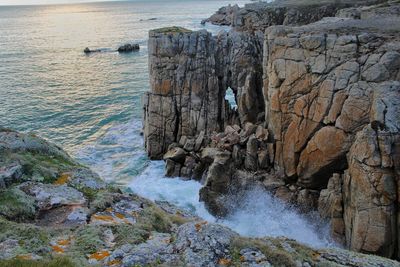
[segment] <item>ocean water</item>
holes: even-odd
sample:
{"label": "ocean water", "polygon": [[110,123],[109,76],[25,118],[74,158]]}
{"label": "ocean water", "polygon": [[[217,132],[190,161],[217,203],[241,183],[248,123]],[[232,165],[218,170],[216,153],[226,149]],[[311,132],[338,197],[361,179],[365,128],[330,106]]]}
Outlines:
{"label": "ocean water", "polygon": [[[7,7],[0,7],[0,125],[22,131],[31,131],[61,145],[70,153],[99,173],[103,179],[125,187],[141,195],[154,200],[166,200],[193,211],[206,220],[216,221],[198,200],[199,182],[163,178],[164,163],[149,161],[143,149],[141,96],[149,89],[147,58],[147,36],[150,29],[167,26],[177,25],[195,30],[205,28],[215,33],[223,28],[209,25],[201,26],[200,21],[210,15],[221,6],[233,3],[242,5],[249,1],[209,0],[144,0],[140,1],[93,3],[87,4]],[[226,219],[218,221],[245,235],[254,236],[287,236],[314,246],[327,246],[331,244],[325,230],[321,233],[307,219],[258,189],[241,198],[241,207]],[[140,43],[141,51],[128,54],[118,54],[115,50],[118,46],[128,42]],[[85,47],[100,48],[105,52],[86,55],[82,52]],[[235,100],[228,96],[233,106]]]}

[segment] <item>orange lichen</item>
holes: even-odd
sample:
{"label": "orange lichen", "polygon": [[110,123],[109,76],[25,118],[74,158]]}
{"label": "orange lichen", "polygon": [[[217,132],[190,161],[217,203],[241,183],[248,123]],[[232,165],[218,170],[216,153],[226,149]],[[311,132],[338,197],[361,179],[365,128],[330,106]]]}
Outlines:
{"label": "orange lichen", "polygon": [[232,261],[229,259],[222,258],[220,259],[219,259],[218,263],[219,265],[223,265],[225,266],[230,265]]}
{"label": "orange lichen", "polygon": [[199,232],[201,230],[202,226],[207,224],[207,223],[205,220],[204,222],[196,223],[195,226],[197,232]]}
{"label": "orange lichen", "polygon": [[96,214],[91,217],[94,219],[104,221],[110,221],[110,222],[114,221],[114,218],[112,216],[108,215],[102,215]]}
{"label": "orange lichen", "polygon": [[17,255],[16,258],[22,260],[32,260],[32,255],[30,254],[26,254],[24,255]]}
{"label": "orange lichen", "polygon": [[52,246],[53,251],[57,253],[64,253],[65,252],[63,248],[57,245],[53,245],[55,246]]}
{"label": "orange lichen", "polygon": [[316,252],[313,252],[312,255],[311,254],[313,260],[319,260],[320,256],[320,254]]}
{"label": "orange lichen", "polygon": [[88,257],[90,258],[88,259],[94,259],[98,261],[102,260],[110,256],[110,252],[106,251],[100,251],[95,253],[94,253]]}
{"label": "orange lichen", "polygon": [[120,265],[121,264],[121,260],[117,259],[115,259],[110,261],[106,264],[109,266]]}
{"label": "orange lichen", "polygon": [[115,213],[115,216],[120,219],[122,220],[126,218],[125,217],[124,215],[119,213]]}
{"label": "orange lichen", "polygon": [[244,256],[240,256],[240,261],[243,262],[246,260]]}
{"label": "orange lichen", "polygon": [[70,240],[68,239],[62,239],[64,240],[60,240],[56,243],[60,246],[68,246],[70,244]]}
{"label": "orange lichen", "polygon": [[139,217],[139,213],[135,211],[134,211],[130,213],[133,215],[131,216],[138,217]]}
{"label": "orange lichen", "polygon": [[111,212],[114,210],[110,207],[108,208],[104,211]]}
{"label": "orange lichen", "polygon": [[61,174],[59,178],[53,183],[56,185],[63,185],[67,183],[70,179],[70,175],[68,173],[65,173]]}

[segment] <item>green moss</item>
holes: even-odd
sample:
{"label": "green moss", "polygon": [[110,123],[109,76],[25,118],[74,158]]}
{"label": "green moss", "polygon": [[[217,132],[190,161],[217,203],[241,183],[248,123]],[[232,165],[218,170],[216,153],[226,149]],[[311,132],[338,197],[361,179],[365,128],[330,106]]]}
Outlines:
{"label": "green moss", "polygon": [[171,232],[171,228],[173,224],[168,214],[159,208],[155,206],[148,206],[141,212],[138,221],[140,223],[147,226],[149,231],[155,231],[163,233],[167,233]]}
{"label": "green moss", "polygon": [[299,258],[297,253],[290,253],[281,247],[279,240],[270,239],[270,245],[265,240],[261,239],[252,239],[240,237],[234,239],[231,245],[232,264],[235,266],[241,266],[240,256],[240,250],[244,248],[255,248],[260,250],[267,258],[270,263],[274,266],[293,267],[297,266],[296,262]]}
{"label": "green moss", "polygon": [[173,26],[171,27],[160,28],[158,29],[152,30],[152,32],[159,33],[188,33],[192,32],[192,31],[182,27]]}
{"label": "green moss", "polygon": [[114,234],[117,245],[132,244],[137,244],[145,242],[149,237],[150,236],[150,232],[143,227],[144,226],[139,224],[131,225],[127,224],[123,224],[121,225],[116,225],[112,227],[112,230]]}
{"label": "green moss", "polygon": [[61,173],[70,171],[80,166],[75,162],[70,159],[64,157],[58,156],[51,156],[44,154],[29,152],[23,152],[19,153],[10,153],[8,156],[10,160],[16,161],[20,162],[23,167],[24,171],[24,180],[39,180],[43,182],[50,183],[54,182],[58,177]]}
{"label": "green moss", "polygon": [[121,195],[108,191],[110,190],[103,190],[97,191],[93,190],[89,190],[85,194],[85,190],[82,191],[85,195],[91,202],[90,201],[90,206],[91,212],[96,213],[94,212],[101,211],[102,211],[111,206],[114,202],[118,200],[118,197]]}
{"label": "green moss", "polygon": [[17,188],[12,188],[5,190],[0,190],[0,215],[4,216],[8,219],[19,222],[29,220],[34,218],[36,209],[35,203],[33,198]]}
{"label": "green moss", "polygon": [[4,260],[0,260],[0,267],[78,267],[78,265],[74,264],[70,259],[66,258],[62,257],[64,258],[57,258],[50,260],[24,260],[18,259]]}
{"label": "green moss", "polygon": [[72,247],[71,246],[71,251],[76,252],[82,255],[92,254],[104,248],[105,244],[102,239],[103,231],[104,233],[104,228],[100,226],[94,226],[88,225],[90,226],[85,226],[77,230],[75,235],[76,239]]}
{"label": "green moss", "polygon": [[30,224],[18,223],[11,222],[4,219],[0,217],[0,243],[8,239],[13,239],[17,240],[20,246],[23,251],[21,252],[40,254],[38,255],[48,252],[50,249],[49,244],[51,237],[51,229],[44,229]]}

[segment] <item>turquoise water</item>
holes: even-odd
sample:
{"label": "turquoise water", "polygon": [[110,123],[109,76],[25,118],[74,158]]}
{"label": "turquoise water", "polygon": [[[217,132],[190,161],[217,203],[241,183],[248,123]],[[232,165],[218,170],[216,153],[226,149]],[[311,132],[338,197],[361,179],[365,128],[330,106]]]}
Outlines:
{"label": "turquoise water", "polygon": [[[148,162],[142,147],[142,139],[140,135],[142,110],[141,99],[143,92],[148,91],[147,41],[148,31],[155,28],[174,25],[178,25],[193,29],[201,29],[200,21],[210,15],[221,6],[231,3],[243,4],[248,1],[181,0],[165,1],[158,0],[147,1],[110,2],[69,5],[32,6],[16,7],[0,7],[0,125],[23,131],[33,131],[42,136],[61,145],[70,152],[97,170],[105,179],[123,184],[129,181],[133,175],[139,175]],[[120,54],[111,51],[126,42],[138,42],[141,46],[140,52],[128,54]],[[85,47],[106,49],[108,52],[86,55],[82,52]],[[216,31],[220,28],[207,26],[209,30]]]}

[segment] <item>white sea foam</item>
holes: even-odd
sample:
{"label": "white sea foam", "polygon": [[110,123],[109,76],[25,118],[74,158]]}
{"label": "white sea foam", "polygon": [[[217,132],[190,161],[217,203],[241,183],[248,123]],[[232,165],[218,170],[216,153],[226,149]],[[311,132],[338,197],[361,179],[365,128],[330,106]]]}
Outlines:
{"label": "white sea foam", "polygon": [[239,195],[231,196],[230,201],[233,210],[226,218],[218,220],[207,211],[203,203],[199,201],[199,191],[202,186],[199,182],[191,180],[187,181],[177,178],[165,178],[164,173],[165,164],[161,161],[149,161],[143,149],[143,139],[141,135],[141,122],[137,120],[125,124],[115,125],[107,129],[81,150],[77,154],[82,161],[88,164],[104,178],[109,181],[114,181],[127,186],[135,193],[149,199],[167,201],[177,206],[190,211],[210,222],[217,222],[227,226],[244,236],[255,237],[271,236],[275,237],[284,236],[314,247],[323,247],[336,246],[329,238],[328,228],[316,218],[311,218],[300,214],[294,209],[289,207],[273,197],[262,188],[254,188]]}
{"label": "white sea foam", "polygon": [[141,120],[134,120],[127,123],[114,125],[103,131],[100,135],[93,138],[94,141],[90,142],[80,149],[75,155],[80,160],[84,163],[89,165],[95,171],[100,174],[102,178],[109,182],[113,182],[124,185],[130,182],[133,176],[139,175],[149,163],[149,161],[143,148],[143,139],[140,135],[142,127]]}
{"label": "white sea foam", "polygon": [[182,208],[190,210],[207,221],[216,222],[227,226],[244,236],[255,237],[261,237],[270,236],[275,237],[284,236],[314,247],[328,247],[336,245],[330,240],[327,227],[322,223],[318,221],[318,226],[312,221],[268,194],[267,192],[259,188],[255,188],[246,192],[240,196],[233,196],[231,202],[237,203],[232,213],[224,219],[217,220],[211,215],[206,210],[203,203],[199,202],[199,191],[202,185],[195,181],[187,181],[177,178],[164,178],[164,162],[152,161],[140,176],[135,177],[129,186],[135,193],[152,200],[160,200],[167,201]]}

